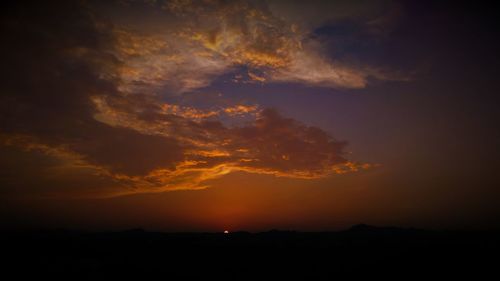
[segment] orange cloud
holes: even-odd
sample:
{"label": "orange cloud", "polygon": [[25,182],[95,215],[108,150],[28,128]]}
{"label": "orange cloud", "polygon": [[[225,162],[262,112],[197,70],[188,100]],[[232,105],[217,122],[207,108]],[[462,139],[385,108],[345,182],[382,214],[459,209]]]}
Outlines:
{"label": "orange cloud", "polygon": [[[139,116],[125,112],[119,113],[113,112],[100,120],[116,126],[125,126],[144,133],[173,138],[189,146],[184,149],[183,160],[177,164],[173,170],[160,169],[151,171],[146,178],[160,184],[154,188],[161,190],[168,190],[172,188],[197,188],[206,180],[215,178],[233,171],[241,171],[287,177],[312,179],[370,168],[370,165],[354,163],[345,159],[343,150],[346,143],[337,141],[319,128],[307,126],[293,119],[283,117],[277,111],[270,109],[261,110],[256,116],[253,124],[239,127],[227,127],[218,121],[205,121],[201,119],[196,119],[186,122],[185,117],[171,115],[162,113],[144,123]],[[248,108],[244,106],[238,106],[224,109],[229,112],[246,112],[255,108]],[[127,120],[118,125],[115,120]],[[174,133],[166,127],[176,128]],[[119,112],[120,108],[114,109]]]}
{"label": "orange cloud", "polygon": [[[34,184],[64,192],[69,185],[87,194],[112,195],[140,192],[153,192],[180,189],[199,189],[207,186],[207,181],[234,171],[241,171],[295,178],[316,178],[369,168],[346,159],[344,151],[346,143],[336,140],[323,130],[283,116],[273,109],[263,109],[256,105],[225,102],[210,109],[165,102],[165,95],[172,97],[209,85],[214,78],[238,65],[248,66],[250,73],[259,73],[260,78],[249,75],[253,80],[294,81],[332,86],[363,87],[366,82],[360,73],[346,66],[342,68],[323,60],[321,56],[302,46],[298,29],[272,14],[264,5],[241,2],[203,1],[199,6],[185,1],[171,2],[161,11],[169,16],[164,25],[145,33],[138,22],[131,22],[130,26],[102,24],[80,4],[68,1],[56,12],[43,5],[36,7],[41,17],[24,19],[23,24],[8,25],[5,30],[6,41],[12,51],[5,58],[5,63],[13,67],[6,73],[0,105],[3,113],[1,119],[2,141],[1,148],[16,156],[2,157],[1,161],[18,161],[17,152],[27,159],[36,158],[40,166],[24,170],[22,162],[19,169],[41,181]],[[224,117],[232,121],[245,117],[245,122],[223,122]],[[18,38],[23,38],[31,44],[16,44]],[[38,52],[32,52],[33,45],[38,46]],[[65,15],[72,15],[70,22]]]}
{"label": "orange cloud", "polygon": [[[384,80],[400,80],[402,75],[396,77],[371,66],[357,65],[343,62],[336,58],[329,58],[322,49],[320,42],[309,36],[315,26],[298,26],[297,22],[275,14],[276,10],[271,10],[265,2],[257,3],[250,1],[168,1],[159,12],[157,4],[150,6],[151,13],[163,13],[165,20],[158,20],[155,26],[148,26],[146,32],[140,13],[137,21],[128,22],[127,26],[116,23],[113,33],[116,38],[115,54],[122,63],[117,71],[121,91],[130,92],[158,93],[163,89],[180,93],[191,91],[208,86],[217,77],[225,73],[233,71],[239,66],[244,66],[250,69],[248,75],[250,80],[269,83],[276,82],[292,82],[310,85],[337,88],[365,88],[369,77]],[[149,14],[143,14],[144,21]]]}
{"label": "orange cloud", "polygon": [[[112,127],[95,135],[95,139],[67,139],[57,144],[44,143],[43,139],[27,136],[2,135],[3,145],[18,147],[27,151],[39,151],[56,159],[65,160],[59,165],[78,167],[92,171],[97,177],[109,179],[124,188],[105,189],[103,193],[98,192],[91,196],[114,196],[132,193],[155,192],[184,189],[199,189],[208,187],[207,181],[235,171],[239,171],[293,178],[312,179],[362,170],[372,166],[348,161],[343,150],[346,143],[335,140],[319,128],[307,126],[293,119],[282,117],[276,110],[268,109],[260,111],[252,124],[239,127],[227,127],[217,121],[189,121],[184,117],[161,113],[155,119],[142,122],[141,117],[130,112],[121,112],[119,108],[113,110],[109,108],[101,113],[101,122],[108,122]],[[162,126],[170,127],[175,130],[175,134],[170,130]]]}

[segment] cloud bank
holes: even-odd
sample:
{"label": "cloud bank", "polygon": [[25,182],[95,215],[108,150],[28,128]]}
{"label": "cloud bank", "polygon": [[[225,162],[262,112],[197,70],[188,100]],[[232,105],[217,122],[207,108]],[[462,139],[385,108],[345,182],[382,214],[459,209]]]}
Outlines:
{"label": "cloud bank", "polygon": [[[1,47],[2,64],[1,71],[2,83],[0,137],[3,157],[2,164],[8,172],[1,178],[4,194],[15,193],[20,186],[37,185],[47,189],[47,194],[85,193],[91,196],[111,196],[130,193],[206,188],[206,181],[234,171],[311,179],[369,168],[370,165],[349,161],[345,152],[346,142],[336,140],[325,131],[283,116],[275,110],[248,103],[227,103],[211,108],[199,108],[165,102],[164,98],[202,89],[220,75],[246,67],[249,80],[261,83],[290,82],[329,87],[362,88],[373,71],[325,58],[314,45],[304,41],[306,30],[275,15],[265,2],[231,1],[186,1],[148,2],[122,1],[107,3],[61,1],[55,6],[16,3],[6,7],[1,21],[5,42]],[[16,177],[18,170],[37,178],[36,183],[18,182]],[[242,121],[228,125],[223,118]],[[40,165],[23,165],[32,160]]]}

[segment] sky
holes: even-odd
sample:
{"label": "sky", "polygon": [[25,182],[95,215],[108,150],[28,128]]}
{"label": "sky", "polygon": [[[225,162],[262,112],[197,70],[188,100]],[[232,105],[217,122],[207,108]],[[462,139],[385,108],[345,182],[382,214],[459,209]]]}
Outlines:
{"label": "sky", "polygon": [[498,42],[495,26],[495,14],[488,7],[451,1],[317,1],[127,0],[105,1],[82,0],[35,3],[4,3],[1,11],[0,134],[0,217],[2,227],[107,230],[138,228],[166,231],[198,231],[290,229],[308,231],[338,230],[359,223],[440,229],[498,228],[500,190],[498,177],[500,133],[498,126]]}

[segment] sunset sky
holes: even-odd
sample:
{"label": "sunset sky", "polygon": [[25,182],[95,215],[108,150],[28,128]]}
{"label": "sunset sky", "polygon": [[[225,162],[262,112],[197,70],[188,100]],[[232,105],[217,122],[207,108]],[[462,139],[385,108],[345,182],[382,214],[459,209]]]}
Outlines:
{"label": "sunset sky", "polygon": [[145,0],[87,1],[83,0],[1,4],[0,156],[0,211],[1,227],[115,230],[140,227],[151,230],[174,231],[201,231],[290,229],[312,231],[341,229],[357,223],[434,228],[497,228],[495,218],[500,217],[499,145],[500,141],[498,98],[499,91],[498,66],[499,48],[494,11],[478,4],[460,4],[456,1],[342,1],[299,1]]}

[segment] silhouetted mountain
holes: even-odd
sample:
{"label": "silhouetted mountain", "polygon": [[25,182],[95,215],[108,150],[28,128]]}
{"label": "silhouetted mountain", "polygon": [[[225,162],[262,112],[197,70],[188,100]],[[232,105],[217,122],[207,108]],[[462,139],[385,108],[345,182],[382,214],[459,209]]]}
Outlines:
{"label": "silhouetted mountain", "polygon": [[132,234],[142,234],[146,232],[144,229],[140,228],[133,228],[135,229],[131,229],[122,231],[123,233]]}
{"label": "silhouetted mountain", "polygon": [[388,227],[381,227],[364,224],[356,224],[358,225],[354,225],[346,231],[354,233],[365,233],[376,234],[374,233],[382,234],[399,233],[397,234],[408,233],[415,233],[420,231],[420,230],[413,228]]}
{"label": "silhouetted mountain", "polygon": [[172,233],[150,232],[139,229],[116,232],[95,233],[63,230],[3,233],[2,238],[2,254],[9,259],[2,266],[4,275],[13,274],[19,279],[30,278],[56,280],[125,280],[130,279],[147,280],[328,280],[345,277],[354,278],[372,278],[380,276],[389,279],[427,278],[431,276],[441,278],[469,278],[480,279],[487,276],[491,280],[497,275],[498,259],[489,255],[499,251],[499,232],[441,232],[389,227],[378,227],[360,224],[340,232],[303,232],[274,230],[258,233],[241,232],[223,233]]}

